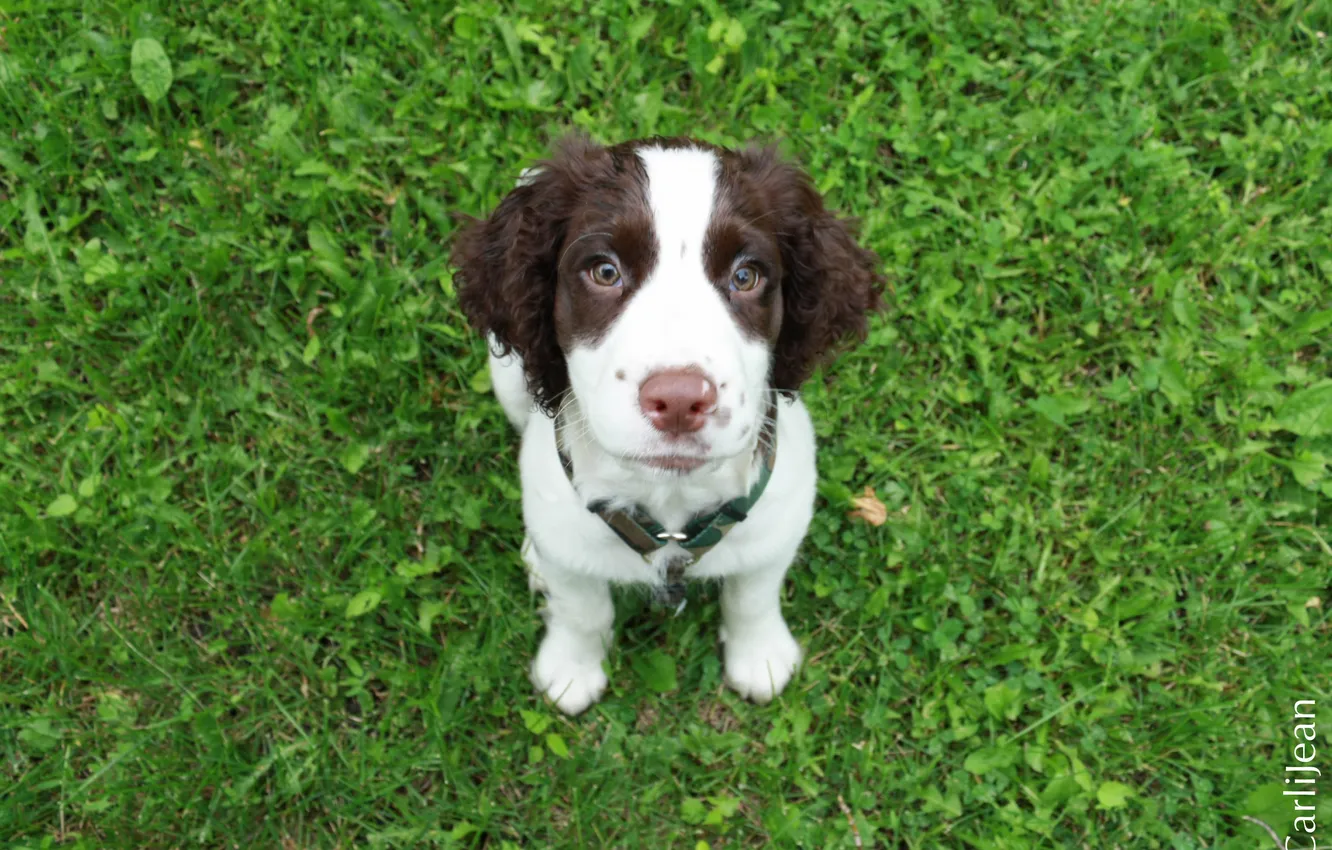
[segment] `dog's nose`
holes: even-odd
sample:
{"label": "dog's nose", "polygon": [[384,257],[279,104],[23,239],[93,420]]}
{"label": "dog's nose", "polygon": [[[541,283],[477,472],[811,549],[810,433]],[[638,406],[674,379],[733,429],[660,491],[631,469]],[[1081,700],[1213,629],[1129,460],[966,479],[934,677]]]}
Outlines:
{"label": "dog's nose", "polygon": [[699,371],[688,369],[672,369],[653,373],[640,385],[639,396],[640,409],[658,431],[676,435],[698,431],[705,425],[708,416],[716,409],[717,391],[713,383]]}

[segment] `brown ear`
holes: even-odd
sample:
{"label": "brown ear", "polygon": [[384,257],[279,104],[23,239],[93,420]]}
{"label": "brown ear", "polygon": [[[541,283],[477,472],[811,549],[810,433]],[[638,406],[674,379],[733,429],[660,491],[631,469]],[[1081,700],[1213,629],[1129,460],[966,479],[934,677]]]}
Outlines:
{"label": "brown ear", "polygon": [[779,241],[783,270],[781,289],[783,305],[782,322],[775,348],[771,381],[775,389],[795,390],[846,340],[860,341],[866,334],[869,315],[881,308],[882,278],[877,254],[856,244],[854,225],[824,208],[823,200],[806,174],[796,167],[782,160],[774,148],[745,150],[741,155],[744,167],[767,197],[768,208],[779,210]]}
{"label": "brown ear", "polygon": [[585,185],[580,176],[588,165],[605,157],[605,150],[585,138],[577,137],[562,141],[552,158],[530,169],[487,219],[471,219],[455,237],[451,259],[456,268],[455,283],[461,308],[475,329],[493,336],[503,354],[516,353],[523,359],[528,388],[541,408],[552,413],[569,384],[566,360],[557,339],[554,315],[559,255],[580,186]]}

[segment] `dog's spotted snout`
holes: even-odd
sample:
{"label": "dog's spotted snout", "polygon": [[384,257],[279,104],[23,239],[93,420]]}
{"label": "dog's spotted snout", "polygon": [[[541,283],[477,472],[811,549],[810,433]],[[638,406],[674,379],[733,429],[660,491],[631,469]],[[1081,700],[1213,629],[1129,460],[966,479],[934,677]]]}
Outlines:
{"label": "dog's spotted snout", "polygon": [[717,390],[713,382],[696,369],[671,369],[653,373],[641,385],[639,391],[639,408],[657,430],[667,434],[677,435],[695,432],[703,428],[709,416],[716,410]]}

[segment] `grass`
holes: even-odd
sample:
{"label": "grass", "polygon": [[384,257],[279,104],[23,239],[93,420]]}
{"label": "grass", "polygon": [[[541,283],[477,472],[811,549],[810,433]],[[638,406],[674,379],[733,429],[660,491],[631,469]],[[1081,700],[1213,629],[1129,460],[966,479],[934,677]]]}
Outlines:
{"label": "grass", "polygon": [[[1329,6],[1295,0],[1041,2],[1024,0],[737,4],[551,3],[201,3],[11,0],[0,14],[0,845],[15,848],[737,846],[937,848],[1264,848],[1272,841],[1246,814],[1301,843],[1283,787],[1297,698],[1332,706],[1328,656],[1332,578],[1332,78]],[[523,675],[540,631],[517,555],[521,532],[513,437],[485,387],[483,348],[457,311],[446,250],[457,212],[485,213],[553,138],[577,127],[607,142],[651,133],[690,134],[725,144],[776,138],[809,167],[834,206],[858,216],[890,279],[890,308],[863,345],[806,387],[821,439],[818,513],[791,580],[786,612],[809,663],[777,704],[747,705],[721,686],[715,588],[699,587],[685,616],[663,620],[633,593],[622,594],[610,692],[586,717],[567,721],[536,697]],[[879,528],[847,514],[867,486],[889,512]],[[1318,843],[1332,822],[1323,791]]]}

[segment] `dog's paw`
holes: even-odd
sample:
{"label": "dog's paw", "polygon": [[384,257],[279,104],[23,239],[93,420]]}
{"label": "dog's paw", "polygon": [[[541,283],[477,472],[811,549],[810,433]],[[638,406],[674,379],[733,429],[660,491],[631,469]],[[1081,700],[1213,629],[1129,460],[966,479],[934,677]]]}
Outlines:
{"label": "dog's paw", "polygon": [[724,645],[725,681],[733,689],[743,696],[763,705],[782,692],[801,663],[802,651],[783,621],[778,620],[773,626],[739,633],[723,634]]}
{"label": "dog's paw", "polygon": [[566,715],[578,715],[600,698],[608,683],[607,677],[601,666],[602,653],[588,651],[587,647],[571,646],[572,640],[553,634],[544,639],[532,667],[531,677],[536,688],[547,696]]}

